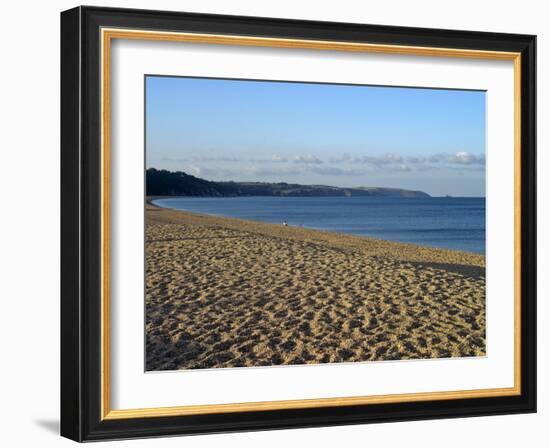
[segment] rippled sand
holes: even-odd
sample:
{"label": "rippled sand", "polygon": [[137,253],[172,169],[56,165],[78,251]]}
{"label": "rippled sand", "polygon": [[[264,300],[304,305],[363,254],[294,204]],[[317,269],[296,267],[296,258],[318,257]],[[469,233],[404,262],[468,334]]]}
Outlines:
{"label": "rippled sand", "polygon": [[147,204],[146,217],[146,370],[189,369],[455,357],[485,356],[485,257],[476,254],[430,248],[292,227],[201,215],[158,208]]}

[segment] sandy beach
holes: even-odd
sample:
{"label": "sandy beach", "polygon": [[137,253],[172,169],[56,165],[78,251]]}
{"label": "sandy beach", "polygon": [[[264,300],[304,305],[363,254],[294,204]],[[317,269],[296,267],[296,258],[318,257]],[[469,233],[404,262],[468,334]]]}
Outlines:
{"label": "sandy beach", "polygon": [[437,249],[287,226],[216,217],[159,208],[148,204],[146,212],[146,370],[163,370],[373,361],[478,356],[485,356],[485,257],[474,253]]}

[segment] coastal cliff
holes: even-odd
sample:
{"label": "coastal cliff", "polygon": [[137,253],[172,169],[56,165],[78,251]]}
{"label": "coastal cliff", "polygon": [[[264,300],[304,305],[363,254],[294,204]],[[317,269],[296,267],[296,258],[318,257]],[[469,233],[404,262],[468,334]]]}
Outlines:
{"label": "coastal cliff", "polygon": [[420,191],[395,188],[369,187],[346,188],[322,185],[305,185],[284,183],[248,182],[236,182],[230,181],[218,182],[210,181],[196,177],[181,171],[174,172],[149,168],[146,173],[146,184],[147,196],[202,196],[223,197],[246,196],[328,196],[332,197],[345,196],[356,196],[393,197],[402,198],[414,198],[431,197],[427,193]]}

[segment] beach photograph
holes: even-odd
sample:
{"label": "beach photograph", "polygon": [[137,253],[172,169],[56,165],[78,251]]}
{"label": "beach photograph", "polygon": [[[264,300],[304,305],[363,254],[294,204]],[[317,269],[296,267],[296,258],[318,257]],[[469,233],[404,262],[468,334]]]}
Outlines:
{"label": "beach photograph", "polygon": [[147,75],[145,79],[145,279],[145,371],[266,367],[335,363],[403,361],[486,356],[485,223],[486,91]]}

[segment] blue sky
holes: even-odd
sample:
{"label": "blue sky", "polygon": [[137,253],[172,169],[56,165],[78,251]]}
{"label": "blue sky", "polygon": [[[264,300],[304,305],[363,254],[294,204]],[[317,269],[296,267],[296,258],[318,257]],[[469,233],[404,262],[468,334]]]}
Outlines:
{"label": "blue sky", "polygon": [[434,195],[485,196],[485,92],[408,88],[170,77],[146,76],[146,167],[183,171],[210,180],[289,182],[353,187],[362,186],[396,187],[422,190]]}

